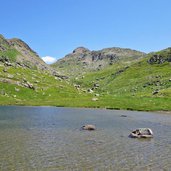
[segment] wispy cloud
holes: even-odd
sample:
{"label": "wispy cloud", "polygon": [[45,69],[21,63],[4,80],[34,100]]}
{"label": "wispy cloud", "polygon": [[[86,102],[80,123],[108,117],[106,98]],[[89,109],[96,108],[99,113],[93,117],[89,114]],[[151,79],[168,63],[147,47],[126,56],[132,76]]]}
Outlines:
{"label": "wispy cloud", "polygon": [[42,57],[42,59],[45,63],[50,64],[51,64],[57,61],[56,58],[48,56],[44,56],[46,57]]}

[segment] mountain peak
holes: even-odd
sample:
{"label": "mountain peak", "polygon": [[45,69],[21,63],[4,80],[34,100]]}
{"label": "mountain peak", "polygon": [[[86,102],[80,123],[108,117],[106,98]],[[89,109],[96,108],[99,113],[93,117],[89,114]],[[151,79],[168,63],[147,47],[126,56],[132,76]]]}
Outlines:
{"label": "mountain peak", "polygon": [[30,48],[29,45],[20,39],[16,38],[8,39],[4,38],[3,35],[0,35],[0,62],[3,62],[3,64],[5,60],[9,62],[10,64],[21,67],[30,68],[35,69],[46,70],[50,71],[51,70],[49,66],[39,57],[37,53]]}
{"label": "mountain peak", "polygon": [[65,75],[72,76],[76,77],[75,76],[79,75],[84,72],[88,72],[100,70],[111,65],[120,61],[123,63],[123,62],[127,63],[131,63],[139,58],[144,57],[145,53],[125,48],[116,48],[118,47],[111,48],[107,48],[100,50],[94,51],[96,50],[91,51],[88,49],[84,47],[78,47],[71,53],[67,55],[63,58],[54,63],[53,66],[54,67],[63,74]]}
{"label": "mountain peak", "polygon": [[90,51],[90,50],[84,47],[79,47],[73,50],[74,55],[75,54],[77,54],[84,53]]}
{"label": "mountain peak", "polygon": [[37,52],[35,52],[30,48],[28,44],[26,44],[23,40],[16,38],[12,38],[14,39],[9,39],[8,42],[13,46],[21,48],[21,47],[24,48],[29,51],[34,53],[34,54],[38,56],[36,53]]}

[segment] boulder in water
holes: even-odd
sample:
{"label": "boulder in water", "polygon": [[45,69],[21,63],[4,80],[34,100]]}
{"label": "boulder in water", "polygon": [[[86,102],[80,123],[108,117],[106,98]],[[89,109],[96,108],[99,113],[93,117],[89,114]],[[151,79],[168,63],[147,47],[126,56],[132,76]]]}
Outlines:
{"label": "boulder in water", "polygon": [[149,128],[139,128],[131,132],[130,137],[133,138],[152,138],[153,137],[153,133],[151,129]]}
{"label": "boulder in water", "polygon": [[83,130],[87,130],[91,131],[96,129],[97,128],[93,125],[85,125],[80,128]]}

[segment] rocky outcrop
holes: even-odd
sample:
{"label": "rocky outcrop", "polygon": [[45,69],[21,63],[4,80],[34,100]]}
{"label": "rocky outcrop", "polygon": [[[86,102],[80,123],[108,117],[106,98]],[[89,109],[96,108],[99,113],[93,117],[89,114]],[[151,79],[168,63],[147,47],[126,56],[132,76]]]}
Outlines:
{"label": "rocky outcrop", "polygon": [[119,70],[117,72],[110,74],[114,77],[117,77],[115,76],[119,75],[124,72],[130,67],[127,66],[125,67],[124,68]]}
{"label": "rocky outcrop", "polygon": [[171,62],[171,48],[166,48],[168,49],[165,49],[156,53],[153,53],[148,56],[150,56],[148,61],[146,61],[150,64],[162,64],[166,62]]}
{"label": "rocky outcrop", "polygon": [[52,74],[54,74],[52,75],[60,79],[65,80],[69,79],[69,77],[67,76],[58,74],[55,70]]}
{"label": "rocky outcrop", "polygon": [[89,49],[82,47],[78,47],[71,53],[67,55],[63,58],[59,60],[55,63],[52,66],[65,75],[66,73],[68,76],[75,75],[73,76],[79,75],[85,71],[85,72],[94,71],[100,70],[119,61],[126,60],[130,61],[144,56],[146,54],[145,53],[129,49],[123,48],[108,48],[96,51],[90,51]]}
{"label": "rocky outcrop", "polygon": [[106,59],[110,61],[110,62],[114,62],[115,60],[115,62],[119,60],[119,57],[115,54],[105,54],[99,51],[93,51],[91,52],[92,60],[93,61],[103,60]]}
{"label": "rocky outcrop", "polygon": [[24,79],[22,83],[20,84],[23,86],[30,89],[35,90],[35,88],[32,83],[31,83],[25,79]]}
{"label": "rocky outcrop", "polygon": [[[35,86],[31,83],[28,81],[24,79],[23,81],[17,81],[12,78],[15,76],[11,75],[8,74],[7,78],[0,78],[0,82],[5,83],[11,84],[23,87],[28,88],[34,90],[35,90]],[[16,91],[18,90],[16,89],[15,89]]]}
{"label": "rocky outcrop", "polygon": [[148,61],[149,64],[161,64],[165,62],[166,61],[168,60],[166,59],[165,59],[160,55],[156,54],[152,56]]}

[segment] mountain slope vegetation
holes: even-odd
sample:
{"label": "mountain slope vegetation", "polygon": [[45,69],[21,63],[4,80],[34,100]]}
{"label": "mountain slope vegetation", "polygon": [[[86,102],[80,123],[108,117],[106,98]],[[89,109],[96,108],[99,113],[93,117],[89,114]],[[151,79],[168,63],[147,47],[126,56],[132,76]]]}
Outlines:
{"label": "mountain slope vegetation", "polygon": [[79,93],[78,90],[64,80],[63,80],[58,77],[54,77],[54,76],[47,73],[43,73],[37,70],[33,70],[27,69],[21,67],[16,68],[12,67],[11,66],[6,68],[5,73],[4,70],[4,66],[0,65],[0,105],[47,105],[52,106],[50,105],[57,106],[76,106],[76,104],[79,104],[80,99],[85,99],[82,101],[85,101],[91,99],[90,96],[84,93]]}
{"label": "mountain slope vegetation", "polygon": [[19,39],[6,39],[2,36],[0,36],[0,105],[41,105],[54,106],[77,107],[86,107],[116,109],[141,110],[171,110],[171,75],[170,71],[171,67],[171,47],[160,51],[147,54],[135,50],[119,48],[109,48],[98,51],[91,51],[83,47],[80,47],[76,49],[70,54],[56,63],[50,66],[43,62],[41,58],[25,43]]}
{"label": "mountain slope vegetation", "polygon": [[85,75],[72,81],[81,87],[93,90],[93,94],[99,94],[99,99],[102,97],[103,101],[108,100],[109,108],[112,106],[115,108],[125,108],[147,110],[171,110],[171,75],[170,68],[171,70],[171,65],[170,61],[171,57],[171,48],[170,48],[154,53],[148,55],[142,59],[140,59],[134,63],[128,66],[128,65],[121,63],[117,63],[107,68],[100,71],[93,72],[85,74]]}
{"label": "mountain slope vegetation", "polygon": [[66,106],[76,106],[76,104],[79,104],[80,99],[84,99],[83,101],[91,99],[91,96],[84,93],[79,92],[76,88],[67,81],[65,76],[58,75],[55,70],[42,61],[42,59],[25,43],[19,39],[14,39],[6,40],[1,34],[0,39],[0,105],[43,105]]}

